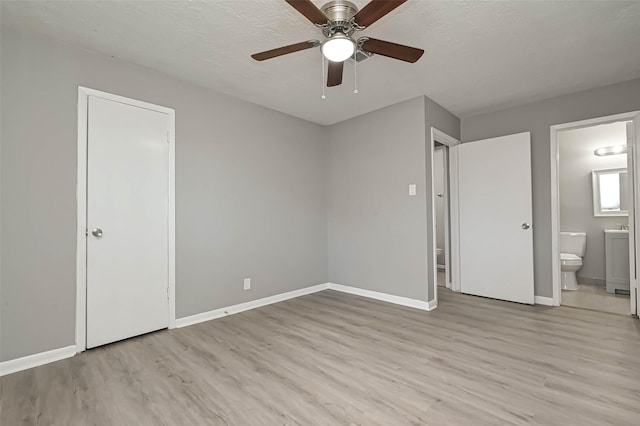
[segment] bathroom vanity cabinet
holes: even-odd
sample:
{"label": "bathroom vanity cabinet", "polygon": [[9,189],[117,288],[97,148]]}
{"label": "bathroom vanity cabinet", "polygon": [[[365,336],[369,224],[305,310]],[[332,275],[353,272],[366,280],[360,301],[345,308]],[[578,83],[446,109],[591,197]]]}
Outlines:
{"label": "bathroom vanity cabinet", "polygon": [[605,230],[605,245],[606,267],[606,291],[609,293],[622,293],[629,294],[630,284],[629,251],[629,230]]}

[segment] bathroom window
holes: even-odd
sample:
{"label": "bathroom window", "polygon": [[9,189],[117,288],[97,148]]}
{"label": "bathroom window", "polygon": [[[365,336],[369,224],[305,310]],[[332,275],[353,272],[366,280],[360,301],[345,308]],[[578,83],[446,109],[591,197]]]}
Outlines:
{"label": "bathroom window", "polygon": [[616,168],[618,169],[594,170],[592,173],[594,208],[594,216],[628,216],[628,211],[626,202],[627,194],[627,172],[626,168]]}

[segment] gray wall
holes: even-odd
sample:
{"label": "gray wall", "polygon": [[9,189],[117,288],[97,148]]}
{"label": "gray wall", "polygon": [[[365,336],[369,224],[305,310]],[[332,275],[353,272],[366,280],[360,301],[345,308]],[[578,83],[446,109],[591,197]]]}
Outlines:
{"label": "gray wall", "polygon": [[[427,97],[418,97],[335,125],[330,128],[329,180],[328,191],[329,281],[420,300],[433,300],[432,277],[428,272],[433,270],[432,250],[429,243],[434,237],[427,224],[431,219],[431,188],[430,153],[426,148],[432,125],[455,137],[459,136],[459,120]],[[417,196],[408,196],[408,186],[411,182],[417,184]]]}
{"label": "gray wall", "polygon": [[578,277],[581,283],[605,285],[605,250],[604,229],[616,228],[616,224],[628,224],[628,217],[594,217],[593,210],[592,170],[627,167],[627,155],[595,156],[593,151],[601,146],[626,145],[626,122],[615,123],[559,132],[558,136],[559,150],[560,231],[587,232],[587,248]]}
{"label": "gray wall", "polygon": [[[234,99],[128,63],[2,28],[1,128],[1,221],[1,361],[69,345],[75,342],[75,279],[77,85],[85,86],[174,108],[176,112],[176,173],[177,317],[182,317],[327,281],[327,236],[325,188],[327,163],[326,128]],[[252,290],[242,291],[242,278],[252,277]]]}
{"label": "gray wall", "polygon": [[[427,301],[426,236],[425,170],[424,157],[425,146],[424,101],[419,97],[336,124],[330,128],[329,180],[328,191],[329,278],[331,282]],[[417,184],[417,196],[408,196],[408,186],[411,182]]]}
{"label": "gray wall", "polygon": [[500,111],[463,118],[461,122],[462,141],[466,142],[526,131],[530,131],[532,138],[532,170],[533,210],[535,294],[541,296],[552,297],[551,244],[550,125],[559,124],[631,111],[640,110],[640,78],[631,81],[533,103]]}

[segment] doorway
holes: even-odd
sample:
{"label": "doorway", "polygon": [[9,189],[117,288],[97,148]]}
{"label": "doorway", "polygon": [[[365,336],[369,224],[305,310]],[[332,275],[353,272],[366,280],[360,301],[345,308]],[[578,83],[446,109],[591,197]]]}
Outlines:
{"label": "doorway", "polygon": [[551,126],[552,238],[553,305],[564,305],[612,313],[637,315],[638,298],[636,268],[636,252],[638,209],[638,179],[636,139],[640,122],[638,111],[617,115]]}
{"label": "doorway", "polygon": [[437,306],[439,286],[454,291],[460,291],[459,276],[459,244],[458,201],[457,197],[458,185],[457,147],[460,141],[432,126],[430,145],[431,158],[432,230],[433,237],[431,242],[433,271],[432,279],[433,285],[434,302]]}
{"label": "doorway", "polygon": [[436,141],[433,156],[434,194],[436,234],[435,232],[436,244],[436,250],[437,286],[442,287],[451,288],[449,265],[449,242],[450,238],[449,221],[449,212],[448,156],[448,150],[446,146]]}
{"label": "doorway", "polygon": [[77,352],[160,329],[175,327],[175,263],[174,110],[90,89],[80,87],[78,94],[78,176],[77,291],[76,340]]}

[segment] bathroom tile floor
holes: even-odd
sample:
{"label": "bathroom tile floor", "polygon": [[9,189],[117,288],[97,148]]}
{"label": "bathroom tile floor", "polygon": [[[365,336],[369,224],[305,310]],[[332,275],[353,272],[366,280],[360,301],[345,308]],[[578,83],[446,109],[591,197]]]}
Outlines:
{"label": "bathroom tile floor", "polygon": [[[630,315],[630,300],[628,295],[616,294],[611,294],[607,293],[604,286],[581,284],[578,291],[562,291],[561,305],[565,306],[592,310],[602,312],[626,315]],[[437,282],[439,287],[445,287],[445,271],[440,269],[437,273]]]}
{"label": "bathroom tile floor", "polygon": [[604,286],[584,284],[580,284],[578,291],[562,291],[561,300],[561,305],[605,312],[626,315],[630,315],[630,299],[628,295],[616,294],[607,293]]}

